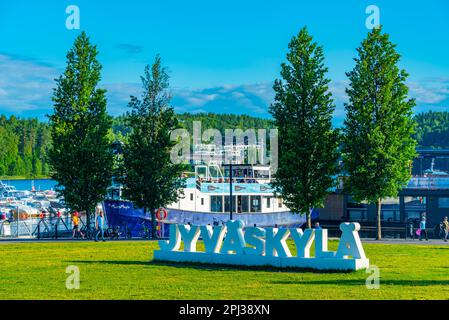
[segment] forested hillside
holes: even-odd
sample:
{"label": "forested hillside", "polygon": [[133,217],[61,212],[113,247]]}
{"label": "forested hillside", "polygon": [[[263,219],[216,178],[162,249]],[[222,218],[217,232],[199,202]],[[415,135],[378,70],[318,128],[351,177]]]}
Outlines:
{"label": "forested hillside", "polygon": [[[272,120],[253,117],[246,115],[225,114],[207,113],[199,113],[195,114],[187,113],[178,114],[178,119],[182,127],[187,129],[191,134],[193,131],[193,122],[197,121],[201,122],[201,128],[202,132],[208,129],[218,129],[224,135],[225,129],[240,129],[244,130],[249,129],[270,129],[274,127]],[[113,131],[118,138],[125,136],[129,133],[129,128],[126,126],[123,115],[114,119],[113,126]]]}
{"label": "forested hillside", "polygon": [[19,119],[13,116],[9,118],[0,115],[0,176],[25,176],[29,177],[38,176],[47,176],[49,173],[49,167],[46,160],[46,152],[51,142],[49,129],[46,123],[42,123],[35,119]]}
{"label": "forested hillside", "polygon": [[430,111],[416,115],[417,127],[416,137],[418,141],[418,148],[441,149],[449,149],[449,112],[434,112]]}
{"label": "forested hillside", "polygon": [[[46,158],[48,149],[51,143],[51,138],[48,125],[35,119],[21,119],[13,116],[9,118],[0,115],[0,177],[9,176],[36,177],[49,175],[50,171]],[[224,133],[224,129],[268,129],[273,128],[272,120],[253,117],[246,115],[204,113],[192,114],[186,113],[177,115],[181,125],[192,133],[193,121],[201,121],[202,132],[213,127]],[[430,111],[416,115],[417,127],[416,137],[418,141],[418,148],[449,148],[449,112],[434,112]],[[110,140],[118,139],[123,140],[129,132],[123,117],[114,117],[113,126],[113,133]]]}

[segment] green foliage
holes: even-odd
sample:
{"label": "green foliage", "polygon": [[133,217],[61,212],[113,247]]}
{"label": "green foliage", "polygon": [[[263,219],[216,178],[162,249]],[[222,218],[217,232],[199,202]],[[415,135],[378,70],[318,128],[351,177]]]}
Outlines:
{"label": "green foliage", "polygon": [[47,124],[40,122],[36,119],[19,119],[13,116],[8,119],[4,116],[0,116],[0,176],[13,176],[34,177],[45,176],[49,174],[49,167],[46,157],[47,151],[51,144],[51,140]]}
{"label": "green foliage", "polygon": [[101,66],[96,58],[98,53],[96,47],[91,44],[84,31],[75,41],[73,48],[67,53],[67,66],[64,74],[57,79],[57,87],[54,91],[54,113],[50,117],[50,125],[53,144],[49,152],[49,158],[53,172],[52,176],[58,183],[59,191],[64,197],[67,204],[73,209],[92,212],[97,204],[103,200],[111,181],[113,158],[108,135],[112,122],[106,111],[106,105],[105,90],[96,88],[101,78]]}
{"label": "green foliage", "polygon": [[346,91],[349,97],[349,103],[345,104],[346,112],[346,118],[344,124],[343,165],[348,176],[345,182],[346,192],[354,197],[358,201],[364,200],[378,205],[378,233],[377,238],[381,239],[381,230],[380,207],[381,199],[388,197],[396,197],[398,193],[408,182],[411,176],[411,167],[415,154],[416,142],[413,137],[415,123],[412,117],[412,111],[416,101],[408,99],[408,88],[405,83],[408,75],[404,70],[400,70],[397,65],[401,57],[395,50],[395,45],[390,42],[387,34],[382,34],[381,28],[375,28],[368,36],[357,50],[358,55],[354,69],[346,74],[351,82]]}
{"label": "green foliage", "polygon": [[380,28],[373,30],[358,49],[359,56],[355,59],[356,65],[352,71],[347,73],[350,83],[347,93],[350,101],[346,105],[345,133],[343,161],[346,170],[349,176],[346,182],[347,189],[357,201],[365,200],[375,204],[381,198],[397,196],[398,191],[409,182],[411,171],[411,163],[415,155],[416,142],[412,136],[414,132],[414,122],[412,116],[412,109],[415,104],[414,100],[408,100],[408,89],[405,82],[408,75],[397,67],[400,56],[395,50],[395,46],[390,42],[387,34],[382,34]]}
{"label": "green foliage", "polygon": [[[18,156],[24,164],[24,155],[19,153],[19,145],[23,145],[25,139],[20,128],[26,126],[31,130],[36,132],[34,141],[27,140],[32,144],[32,152],[35,165],[30,177],[37,176],[46,176],[50,174],[47,159],[47,152],[51,145],[50,129],[47,123],[32,119],[18,119],[13,116],[8,119],[4,116],[0,115],[0,153],[0,176],[26,176],[26,170],[19,172],[12,170]],[[192,132],[193,121],[201,121],[203,129],[216,128],[222,132],[223,136],[226,128],[245,130],[249,128],[263,128],[268,130],[275,127],[273,120],[253,117],[246,115],[203,113],[193,114],[186,113],[177,115],[181,126]],[[418,148],[443,149],[449,149],[449,112],[434,112],[430,111],[416,115],[414,119],[417,123],[415,137],[418,142]],[[125,142],[130,129],[126,123],[124,115],[113,118],[112,130],[109,134],[110,141],[118,140]],[[41,172],[35,170],[42,166]]]}
{"label": "green foliage", "polygon": [[[220,131],[223,137],[225,136],[225,129],[240,129],[244,131],[248,129],[265,129],[269,130],[274,128],[274,122],[270,119],[266,119],[254,117],[247,115],[224,114],[210,113],[198,113],[194,114],[188,113],[177,114],[180,128],[186,128],[188,132],[193,133],[193,122],[197,121],[201,122],[202,133],[208,129],[216,129]],[[125,141],[131,129],[127,124],[125,116],[120,116],[113,119],[113,129],[116,140]]]}
{"label": "green foliage", "polygon": [[[328,87],[330,80],[325,77],[327,69],[324,65],[324,58],[323,49],[315,43],[304,27],[295,38],[291,40],[287,57],[288,62],[282,64],[281,75],[284,81],[276,80],[274,87],[276,93],[275,101],[270,110],[275,120],[275,124],[279,131],[279,167],[273,185],[277,191],[281,193],[286,205],[294,212],[305,214],[310,218],[310,208],[323,207],[324,201],[334,183],[334,176],[338,171],[338,132],[332,128],[332,115],[335,108]],[[310,228],[310,219],[307,220]]]}
{"label": "green foliage", "polygon": [[417,123],[415,138],[418,142],[419,148],[428,149],[449,149],[449,112],[434,112],[430,111],[416,115],[415,119]]}
{"label": "green foliage", "polygon": [[201,122],[203,132],[208,129],[216,129],[220,131],[224,138],[226,129],[240,129],[244,131],[248,129],[270,129],[274,128],[274,122],[269,119],[258,118],[247,115],[224,114],[208,113],[200,113],[194,114],[188,113],[178,114],[178,118],[183,128],[187,128],[188,132],[193,132],[193,122],[197,120]]}
{"label": "green foliage", "polygon": [[153,226],[153,237],[156,237],[155,222],[155,211],[160,207],[164,207],[169,204],[177,201],[179,194],[178,189],[184,186],[185,180],[180,178],[185,166],[178,164],[172,164],[169,153],[175,144],[170,138],[170,132],[178,127],[178,122],[173,109],[169,104],[170,100],[168,93],[168,76],[161,64],[161,58],[157,56],[152,67],[147,66],[142,80],[143,92],[141,101],[136,97],[132,97],[129,106],[131,110],[127,115],[126,120],[131,130],[124,148],[123,161],[123,194],[137,206],[151,213]]}

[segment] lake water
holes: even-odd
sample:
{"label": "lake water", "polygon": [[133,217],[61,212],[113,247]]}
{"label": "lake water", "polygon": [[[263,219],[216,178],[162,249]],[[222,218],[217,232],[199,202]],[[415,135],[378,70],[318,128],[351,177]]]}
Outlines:
{"label": "lake water", "polygon": [[44,191],[45,190],[55,190],[55,187],[57,183],[56,181],[49,179],[46,179],[42,180],[1,180],[8,185],[11,185],[15,187],[19,190],[26,190],[31,191],[32,187],[34,181],[35,190],[39,191],[40,190]]}

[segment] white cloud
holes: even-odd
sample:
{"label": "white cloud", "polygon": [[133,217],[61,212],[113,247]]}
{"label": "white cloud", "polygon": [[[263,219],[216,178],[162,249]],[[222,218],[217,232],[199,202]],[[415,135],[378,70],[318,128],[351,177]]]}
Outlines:
{"label": "white cloud", "polygon": [[51,104],[51,96],[54,85],[54,79],[58,73],[56,68],[24,58],[15,58],[9,55],[4,54],[0,54],[0,112],[5,111],[13,112],[19,114],[25,111],[48,109]]}
{"label": "white cloud", "polygon": [[194,112],[198,107],[209,112],[247,114],[264,117],[269,117],[268,108],[271,103],[274,96],[272,88],[272,83],[268,82],[264,83],[245,85],[225,85],[217,87],[191,90],[187,89],[173,89],[173,105],[178,112]]}
{"label": "white cloud", "polygon": [[428,104],[437,104],[443,102],[449,98],[449,81],[442,79],[438,80],[426,80],[418,82],[409,82],[409,94],[411,97],[416,98],[417,103]]}
{"label": "white cloud", "polygon": [[[43,118],[46,113],[50,113],[52,109],[52,103],[51,98],[55,84],[54,80],[61,72],[58,68],[29,58],[0,53],[0,113],[14,114],[26,116],[37,116]],[[261,82],[252,84],[234,85],[227,84],[215,87],[198,89],[178,88],[171,88],[172,104],[177,112],[209,112],[247,114],[262,117],[270,117],[268,110],[274,98],[273,82]],[[446,110],[449,105],[449,78],[430,78],[409,82],[410,96],[417,99],[416,113],[429,110]],[[126,111],[131,95],[141,97],[142,85],[137,83],[104,83],[99,86],[107,89],[108,111],[114,115],[122,114]],[[344,116],[344,102],[348,101],[345,91],[348,84],[347,80],[331,81],[329,88],[333,95],[336,105],[334,124],[342,123]]]}

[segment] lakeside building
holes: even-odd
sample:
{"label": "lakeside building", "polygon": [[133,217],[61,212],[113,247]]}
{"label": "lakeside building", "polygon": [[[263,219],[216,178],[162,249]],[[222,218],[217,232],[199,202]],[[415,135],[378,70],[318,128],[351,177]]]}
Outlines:
{"label": "lakeside building", "polygon": [[[397,198],[385,199],[382,202],[381,213],[381,220],[385,226],[402,226],[411,220],[417,221],[425,211],[426,215],[428,228],[433,228],[439,224],[445,216],[449,216],[449,150],[430,150],[420,149],[416,151],[418,155],[414,160],[412,170],[412,177],[407,186],[401,190]],[[358,203],[352,199],[351,195],[345,194],[341,184],[326,200],[325,207],[319,210],[319,220],[327,224],[333,224],[342,220],[349,221],[357,221],[367,226],[376,224],[377,218],[377,206],[364,203]]]}

